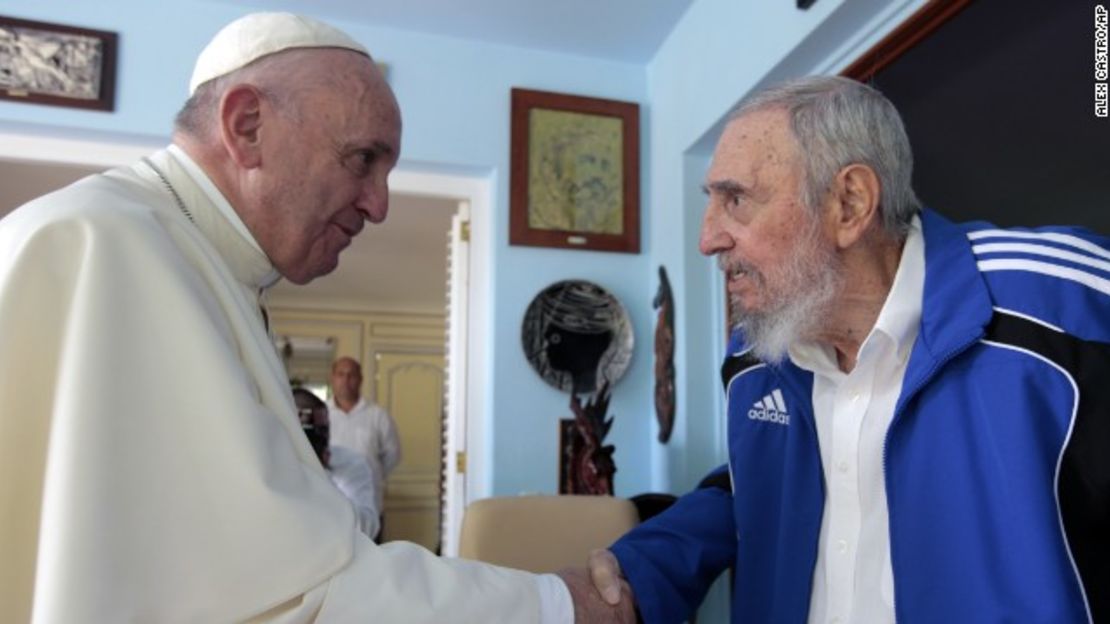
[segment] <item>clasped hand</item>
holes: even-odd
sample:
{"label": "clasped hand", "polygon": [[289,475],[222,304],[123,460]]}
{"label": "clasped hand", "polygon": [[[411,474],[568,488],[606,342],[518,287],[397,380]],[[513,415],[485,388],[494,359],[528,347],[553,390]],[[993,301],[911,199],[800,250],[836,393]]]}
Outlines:
{"label": "clasped hand", "polygon": [[621,574],[619,562],[611,552],[605,549],[596,549],[590,553],[586,568],[568,568],[558,572],[571,594],[574,603],[576,624],[584,624],[610,622],[634,624],[636,620],[634,598],[630,586]]}

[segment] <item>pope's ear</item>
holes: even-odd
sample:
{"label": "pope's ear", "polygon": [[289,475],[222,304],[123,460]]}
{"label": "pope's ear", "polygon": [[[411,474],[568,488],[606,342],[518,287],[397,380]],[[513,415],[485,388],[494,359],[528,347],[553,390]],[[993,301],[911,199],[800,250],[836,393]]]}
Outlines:
{"label": "pope's ear", "polygon": [[229,88],[221,98],[219,113],[221,139],[230,156],[241,168],[250,169],[260,166],[262,157],[261,146],[261,135],[263,96],[258,89],[250,85],[240,84]]}
{"label": "pope's ear", "polygon": [[863,236],[876,220],[881,218],[879,207],[881,184],[873,169],[864,164],[852,164],[843,168],[834,179],[834,192],[835,224],[837,244],[841,248],[851,247]]}

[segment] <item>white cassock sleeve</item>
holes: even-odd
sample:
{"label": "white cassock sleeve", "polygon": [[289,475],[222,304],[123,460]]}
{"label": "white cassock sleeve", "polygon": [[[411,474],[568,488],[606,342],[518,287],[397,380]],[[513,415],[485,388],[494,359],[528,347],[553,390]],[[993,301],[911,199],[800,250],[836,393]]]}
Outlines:
{"label": "white cassock sleeve", "polygon": [[376,547],[357,532],[351,508],[320,467],[299,426],[283,370],[257,317],[257,309],[207,240],[173,208],[157,209],[159,198],[140,185],[110,183],[102,176],[46,198],[0,221],[0,464],[4,477],[0,482],[0,622],[225,622],[251,620],[349,622],[535,622],[540,616],[534,575],[438,557],[410,543]]}

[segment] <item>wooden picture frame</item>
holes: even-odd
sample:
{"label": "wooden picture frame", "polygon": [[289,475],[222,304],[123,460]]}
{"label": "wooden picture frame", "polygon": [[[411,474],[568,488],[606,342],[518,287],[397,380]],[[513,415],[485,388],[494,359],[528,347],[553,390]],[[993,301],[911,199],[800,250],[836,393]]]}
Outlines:
{"label": "wooden picture frame", "polygon": [[634,253],[640,251],[639,184],[639,105],[634,103],[513,88],[511,98],[511,151],[510,244]]}
{"label": "wooden picture frame", "polygon": [[118,34],[111,32],[0,16],[0,99],[13,101],[107,111],[114,110]]}
{"label": "wooden picture frame", "polygon": [[972,0],[935,0],[926,4],[842,71],[840,75],[862,82],[868,82],[880,71],[894,62],[910,49],[927,38],[969,5]]}

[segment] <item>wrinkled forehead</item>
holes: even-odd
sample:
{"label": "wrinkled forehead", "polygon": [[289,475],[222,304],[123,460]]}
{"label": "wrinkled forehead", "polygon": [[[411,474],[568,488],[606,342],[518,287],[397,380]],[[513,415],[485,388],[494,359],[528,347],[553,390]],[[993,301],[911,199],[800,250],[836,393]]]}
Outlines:
{"label": "wrinkled forehead", "polygon": [[772,171],[781,174],[795,171],[799,163],[799,150],[789,123],[789,117],[783,109],[764,109],[750,112],[731,120],[726,126],[716,146],[707,179],[707,185],[719,179],[732,179],[738,176],[755,176]]}
{"label": "wrinkled forehead", "polygon": [[380,71],[367,61],[373,74],[353,75],[342,76],[326,82],[316,94],[312,108],[318,112],[316,117],[337,144],[342,147],[351,149],[372,147],[377,152],[395,161],[399,156],[401,136],[401,113],[393,92],[380,75]]}
{"label": "wrinkled forehead", "polygon": [[382,117],[392,117],[399,121],[399,108],[394,94],[379,67],[370,57],[348,50],[331,49],[310,51],[316,71],[320,71],[325,78],[320,84],[325,87],[320,93],[352,106],[364,112],[369,112]]}
{"label": "wrinkled forehead", "polygon": [[255,74],[288,88],[301,97],[311,98],[317,105],[325,100],[335,100],[330,104],[347,103],[361,104],[371,99],[392,101],[392,92],[381,71],[370,56],[350,50],[337,48],[304,48],[282,51],[261,60],[254,70]]}
{"label": "wrinkled forehead", "polygon": [[798,147],[790,124],[790,119],[787,112],[780,108],[754,110],[732,120],[728,123],[717,146],[719,151],[744,151],[760,153],[768,158],[792,156]]}

